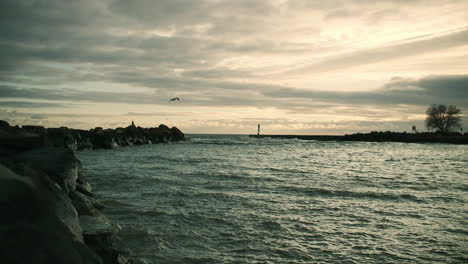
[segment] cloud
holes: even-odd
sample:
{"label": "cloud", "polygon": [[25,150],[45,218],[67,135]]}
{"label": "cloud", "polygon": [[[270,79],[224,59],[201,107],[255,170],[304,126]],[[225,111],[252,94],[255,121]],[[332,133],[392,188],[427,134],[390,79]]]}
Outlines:
{"label": "cloud", "polygon": [[[161,86],[175,87],[188,92],[186,97],[182,97],[182,106],[216,106],[220,107],[235,106],[273,107],[281,109],[295,109],[308,108],[312,109],[323,107],[323,103],[346,105],[397,105],[401,104],[412,105],[428,105],[434,103],[441,103],[452,104],[467,108],[468,96],[466,89],[468,82],[468,75],[442,75],[440,76],[429,76],[418,79],[407,79],[395,77],[380,89],[372,91],[358,92],[340,92],[298,89],[284,86],[276,86],[252,83],[198,81],[158,80]],[[104,103],[152,104],[167,104],[167,97],[154,93],[131,93],[96,91],[82,91],[74,89],[42,89],[20,88],[9,86],[2,86],[0,90],[0,98],[16,98],[63,101],[82,101]],[[196,89],[200,86],[207,87],[201,91]],[[141,81],[136,83],[142,85]]]}
{"label": "cloud", "polygon": [[453,104],[465,107],[468,107],[468,94],[466,90],[468,86],[468,75],[449,75],[447,76],[442,75],[438,76],[429,76],[417,79],[392,78],[391,82],[384,85],[381,89],[373,91],[357,92],[336,92],[320,91],[300,90],[292,88],[282,88],[269,90],[262,93],[266,96],[280,98],[297,98],[344,104],[358,104],[395,105],[399,104],[416,105],[428,105],[434,103],[440,103]]}
{"label": "cloud", "polygon": [[200,70],[186,71],[182,73],[182,76],[190,78],[214,79],[218,79],[235,78],[246,78],[251,77],[250,73],[246,71],[242,71],[227,69],[222,69],[213,68],[215,69]]}
{"label": "cloud", "polygon": [[47,117],[43,115],[38,114],[34,114],[29,117],[32,119],[36,119],[40,120],[43,119],[47,119]]}
{"label": "cloud", "polygon": [[[411,79],[397,78],[384,86],[385,89],[391,91],[396,88],[402,91],[400,93],[413,97],[424,96],[429,97],[423,102],[426,104],[438,103],[460,105],[458,106],[468,107],[468,95],[467,91],[468,87],[468,75],[438,75],[434,76],[429,76],[419,79]],[[423,90],[413,91],[409,90],[408,87],[418,87]]]}
{"label": "cloud", "polygon": [[425,39],[417,39],[413,41],[357,51],[338,55],[334,55],[326,57],[317,63],[304,63],[306,66],[295,67],[295,69],[282,72],[282,74],[291,74],[319,72],[338,70],[390,60],[417,55],[419,54],[437,51],[459,46],[465,46],[468,41],[468,27],[464,27],[454,32],[447,33],[441,36],[437,34],[432,35],[429,37],[425,35]]}
{"label": "cloud", "polygon": [[[324,35],[327,25],[320,21],[320,16],[310,16],[316,12],[322,14],[333,13],[337,16],[348,17],[351,12],[361,19],[358,10],[364,10],[368,13],[392,10],[401,5],[411,9],[420,5],[422,1],[401,1],[397,4],[385,0],[382,8],[371,1],[328,1],[324,3],[305,1],[190,1],[172,0],[152,1],[148,0],[132,1],[94,1],[88,0],[76,1],[40,0],[36,1],[6,0],[0,4],[0,10],[3,10],[0,27],[2,38],[0,42],[0,80],[18,80],[18,74],[24,71],[36,71],[31,78],[23,78],[23,81],[47,82],[53,84],[71,80],[77,81],[91,78],[105,80],[110,74],[124,71],[149,73],[146,77],[154,78],[175,77],[174,69],[184,69],[182,76],[187,80],[194,78],[249,78],[257,74],[249,68],[261,62],[282,72],[295,67],[298,72],[331,71],[454,47],[467,42],[467,30],[442,36],[432,35],[431,39],[421,40],[344,53],[334,44],[325,44],[331,40]],[[64,68],[59,76],[54,73],[58,70],[48,67],[50,63],[68,64],[69,69]],[[86,75],[76,67],[86,63],[94,74]],[[298,63],[297,59],[283,61],[285,56],[300,57],[304,58]],[[306,36],[314,42],[295,40],[299,37]],[[228,58],[236,63],[222,66]],[[321,54],[325,49],[330,54],[323,58]],[[434,6],[437,1],[431,1],[425,5]],[[313,60],[306,58],[319,54],[319,61],[313,56]],[[291,23],[291,18],[297,16],[296,23]],[[244,63],[240,56],[248,57]],[[460,3],[456,1],[446,1],[453,4]],[[324,37],[329,39],[325,42],[320,40]]]}
{"label": "cloud", "polygon": [[182,115],[193,114],[193,112],[127,112],[129,113],[123,115],[128,116],[133,116],[131,117],[137,116],[141,116],[145,117],[146,116],[150,117],[155,116],[178,116]]}
{"label": "cloud", "polygon": [[0,97],[5,98],[19,98],[56,101],[82,101],[104,103],[108,103],[151,104],[158,102],[166,101],[166,98],[160,98],[154,94],[134,93],[105,92],[99,91],[83,91],[75,89],[50,89],[28,88],[19,88],[11,86],[0,86]]}
{"label": "cloud", "polygon": [[[278,109],[292,114],[317,113],[322,109],[343,115],[350,115],[346,111],[357,111],[352,106],[380,106],[387,109],[398,105],[421,106],[438,102],[463,106],[467,100],[463,90],[466,85],[466,76],[455,69],[463,69],[463,58],[456,55],[465,52],[468,41],[468,30],[464,11],[468,6],[467,1],[407,0],[389,1],[355,0],[316,1],[300,0],[279,1],[175,0],[131,0],[81,0],[73,1],[51,0],[2,0],[0,4],[0,95],[3,109],[66,110],[85,114],[85,104],[96,110],[100,104],[128,104],[134,116],[151,117],[151,113],[167,113],[149,108],[167,106],[167,99],[179,95],[183,101],[176,107],[194,108],[181,116],[197,115],[199,109]],[[372,80],[375,87],[357,87],[360,92],[342,92],[344,83]],[[37,116],[10,112],[9,116],[17,115],[29,122]],[[431,64],[431,72],[427,73],[416,65]],[[367,69],[378,64],[381,75]],[[392,64],[396,60],[403,61],[405,69]],[[414,57],[424,58],[426,62],[412,63]],[[455,57],[459,58],[456,65],[445,65]],[[389,76],[405,76],[388,81]],[[372,65],[362,72],[363,65]]]}
{"label": "cloud", "polygon": [[62,108],[67,107],[66,105],[61,103],[41,102],[21,101],[0,101],[0,103],[2,107],[13,108]]}
{"label": "cloud", "polygon": [[205,1],[194,1],[172,0],[163,0],[159,1],[143,0],[132,1],[116,0],[109,5],[110,10],[144,24],[150,23],[151,24],[162,24],[164,27],[172,24],[185,24],[193,21],[194,17],[199,19],[202,18],[203,11],[206,7]]}

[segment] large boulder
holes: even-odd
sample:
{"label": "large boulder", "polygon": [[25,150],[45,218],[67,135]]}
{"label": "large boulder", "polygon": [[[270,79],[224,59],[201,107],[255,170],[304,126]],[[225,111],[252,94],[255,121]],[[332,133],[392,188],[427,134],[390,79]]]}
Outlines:
{"label": "large boulder", "polygon": [[66,127],[62,127],[58,128],[48,128],[47,131],[47,138],[52,146],[57,147],[66,147],[76,151],[77,147],[77,144],[73,130]]}
{"label": "large boulder", "polygon": [[160,129],[157,127],[153,128],[149,128],[147,134],[148,132],[148,136],[152,143],[157,143],[161,142],[162,137],[162,133]]}
{"label": "large boulder", "polygon": [[[0,164],[0,208],[2,208],[2,215],[0,219],[0,263],[37,263],[41,264],[52,263],[59,263],[82,264],[86,263],[95,264],[102,263],[101,259],[83,243],[83,237],[79,238],[57,215],[56,205],[63,202],[64,197],[56,197],[60,190],[50,181],[43,181],[44,177],[30,168],[25,168],[26,175],[21,176]],[[68,206],[74,210],[70,202]],[[77,219],[76,212],[74,218]]]}
{"label": "large boulder", "polygon": [[93,147],[90,137],[90,131],[76,129],[74,130],[73,131],[74,137],[76,141],[76,146],[78,150],[88,149],[92,149]]}
{"label": "large boulder", "polygon": [[170,133],[170,128],[167,126],[163,124],[160,124],[158,128],[163,132],[161,133]]}
{"label": "large boulder", "polygon": [[78,214],[70,198],[65,194],[60,186],[41,171],[39,171],[28,165],[24,165],[22,174],[33,181],[36,187],[39,192],[44,203],[48,208],[63,224],[72,235],[74,239],[83,242],[82,230],[81,229],[78,218]]}
{"label": "large boulder", "polygon": [[115,135],[118,144],[122,146],[134,144],[138,145],[150,143],[147,137],[148,135],[147,130],[143,128],[138,126],[138,127],[132,124],[132,125],[122,129],[123,128],[118,128],[116,131],[116,137]]}
{"label": "large boulder", "polygon": [[73,192],[69,194],[73,203],[79,214],[79,219],[83,232],[84,241],[90,248],[100,256],[105,264],[116,264],[120,263],[123,264],[128,262],[128,259],[122,254],[123,252],[119,248],[119,239],[117,235],[121,228],[120,226],[105,216],[100,210],[104,208],[103,204],[93,198],[80,193],[81,192]]}
{"label": "large boulder", "polygon": [[90,139],[94,149],[111,149],[115,147],[115,145],[113,141],[114,131],[112,130],[104,130],[100,127],[96,127],[98,128],[93,129],[90,134]]}
{"label": "large boulder", "polygon": [[9,123],[3,122],[0,128],[0,153],[6,154],[9,153],[14,153],[32,149],[42,147],[46,145],[45,136],[34,133],[29,132],[25,130],[14,127],[7,126]]}
{"label": "large boulder", "polygon": [[40,148],[27,151],[17,154],[14,158],[17,163],[28,163],[50,176],[63,190],[67,194],[71,191],[75,190],[77,179],[81,177],[82,171],[81,163],[76,158],[72,150],[65,148],[59,148],[48,147],[44,148]]}
{"label": "large boulder", "polygon": [[10,128],[10,127],[9,123],[3,120],[0,120],[0,129],[3,129]]}
{"label": "large boulder", "polygon": [[154,143],[167,142],[172,141],[172,132],[170,129],[170,128],[163,124],[156,128],[149,128],[148,130],[148,134],[150,137],[152,142]]}
{"label": "large boulder", "polygon": [[80,216],[86,215],[91,216],[99,216],[100,212],[99,210],[103,209],[104,205],[100,202],[94,198],[81,193],[82,192],[71,192],[70,195],[71,200],[79,215]]}
{"label": "large boulder", "polygon": [[83,232],[85,242],[91,249],[99,255],[105,264],[124,264],[129,263],[129,260],[125,257],[123,253],[119,248],[118,244],[119,240],[117,233],[121,228],[116,223],[111,221],[105,217],[100,217],[85,215],[79,217]]}
{"label": "large boulder", "polygon": [[145,134],[142,128],[141,127],[137,127],[134,125],[133,125],[126,127],[124,130],[124,135],[127,137],[137,138],[140,137],[144,137]]}
{"label": "large boulder", "polygon": [[40,135],[45,135],[47,134],[47,130],[46,128],[42,126],[30,125],[23,125],[21,128],[28,132],[33,133]]}
{"label": "large boulder", "polygon": [[76,183],[76,191],[80,192],[81,193],[90,197],[94,197],[94,194],[91,192],[92,190],[91,186],[85,181],[79,178],[78,179]]}
{"label": "large boulder", "polygon": [[171,130],[173,137],[174,140],[177,141],[184,140],[184,134],[176,127],[172,127]]}

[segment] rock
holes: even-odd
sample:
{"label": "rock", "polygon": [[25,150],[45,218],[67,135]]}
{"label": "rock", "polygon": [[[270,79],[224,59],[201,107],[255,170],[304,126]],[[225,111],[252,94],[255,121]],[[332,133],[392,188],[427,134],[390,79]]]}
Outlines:
{"label": "rock", "polygon": [[78,218],[78,214],[70,199],[57,184],[46,175],[27,165],[24,168],[24,175],[29,178],[32,179],[36,187],[41,195],[41,199],[48,202],[50,209],[54,214],[67,228],[76,240],[83,242],[82,230],[81,229]]}
{"label": "rock", "polygon": [[183,140],[184,140],[184,135],[177,127],[173,127],[169,130],[171,130],[174,140],[178,141]]}
{"label": "rock", "polygon": [[37,263],[41,264],[50,263],[62,263],[79,264],[86,263],[95,264],[102,263],[101,259],[86,246],[81,240],[77,238],[57,215],[56,205],[63,198],[54,196],[59,192],[53,191],[54,186],[49,182],[40,180],[43,175],[36,174],[29,168],[24,169],[28,175],[20,176],[0,164],[0,206],[2,210],[2,217],[0,217],[0,263]]}
{"label": "rock", "polygon": [[92,197],[87,196],[79,192],[71,192],[70,195],[71,200],[79,215],[80,216],[88,215],[89,216],[98,216],[99,212],[98,209],[103,209],[104,205]]}
{"label": "rock", "polygon": [[164,124],[160,124],[158,128],[162,130],[169,130],[169,127]]}
{"label": "rock", "polygon": [[73,153],[70,149],[62,148],[55,148],[47,147],[45,148],[40,148],[20,153],[14,157],[17,162],[30,163],[31,165],[49,175],[54,181],[58,183],[65,193],[75,190],[76,186],[76,182],[82,170],[81,164],[75,157]]}
{"label": "rock", "polygon": [[24,130],[12,127],[0,127],[0,147],[4,153],[8,152],[13,153],[24,151],[45,146],[45,140],[44,136],[33,133],[28,132]]}
{"label": "rock", "polygon": [[10,128],[10,127],[9,123],[3,120],[0,120],[0,128],[2,129],[6,128]]}
{"label": "rock", "polygon": [[0,192],[0,206],[2,213],[0,220],[0,263],[144,263],[136,259],[128,259],[127,254],[119,249],[117,233],[120,228],[117,224],[111,221],[100,211],[105,206],[94,198],[90,186],[83,177],[81,162],[75,158],[73,150],[87,148],[112,148],[118,145],[149,144],[183,139],[183,133],[176,128],[169,128],[164,125],[150,129],[132,126],[115,130],[98,128],[89,131],[69,129],[65,127],[45,129],[41,126],[12,127],[6,122],[0,120],[0,165]]}
{"label": "rock", "polygon": [[23,129],[28,132],[33,133],[40,135],[46,135],[47,133],[47,129],[45,127],[41,126],[27,125],[23,125],[22,128]]}
{"label": "rock", "polygon": [[118,238],[116,234],[120,228],[118,225],[110,221],[106,218],[95,217],[86,215],[84,216],[80,216],[80,222],[83,229],[83,233],[86,244],[98,254],[102,258],[104,263],[106,264],[123,263],[121,264],[127,263],[128,260],[120,253],[122,253],[118,248]]}
{"label": "rock", "polygon": [[126,137],[130,137],[135,138],[142,137],[146,134],[142,131],[144,130],[140,127],[137,127],[133,125],[129,126],[124,129],[124,134]]}
{"label": "rock", "polygon": [[72,150],[93,149],[111,149],[120,146],[151,144],[182,140],[184,139],[184,135],[180,130],[175,127],[170,128],[163,124],[158,127],[150,128],[143,128],[138,126],[132,125],[125,128],[109,129],[104,129],[100,127],[86,131],[87,130],[71,129],[66,127],[54,128],[45,128],[41,126],[25,125],[20,128],[18,126],[12,127],[5,121],[0,120],[0,146],[9,149],[9,151],[13,151],[19,152],[36,148],[48,146],[53,147],[65,147]]}
{"label": "rock", "polygon": [[47,131],[47,138],[49,142],[50,145],[56,147],[66,147],[70,149],[75,150],[77,149],[77,144],[73,130],[69,129],[66,127],[61,127],[59,128],[48,128]]}
{"label": "rock", "polygon": [[94,197],[94,195],[91,191],[90,188],[91,188],[89,184],[88,183],[82,184],[77,183],[76,188],[75,190],[89,197]]}
{"label": "rock", "polygon": [[94,149],[112,149],[115,145],[113,141],[113,131],[109,130],[104,131],[102,128],[98,127],[91,131],[91,133],[90,137],[92,145]]}
{"label": "rock", "polygon": [[161,142],[162,134],[161,130],[158,128],[149,128],[148,131],[148,135],[150,139],[153,143],[157,143]]}
{"label": "rock", "polygon": [[93,149],[93,146],[90,137],[90,132],[85,130],[82,130],[76,129],[74,130],[73,130],[75,141],[76,139],[76,144],[77,150],[89,149]]}
{"label": "rock", "polygon": [[[92,192],[92,188],[85,180],[84,182],[83,176],[78,176],[78,178],[76,182],[76,190],[79,191],[84,194],[89,196],[93,196]],[[90,195],[87,194],[90,193]]]}
{"label": "rock", "polygon": [[[13,221],[24,218],[33,217],[36,212],[38,191],[33,182],[30,178],[22,177],[19,176],[3,165],[0,165],[0,202],[2,210],[2,216],[0,221]],[[31,207],[31,210],[23,210],[29,207]]]}
{"label": "rock", "polygon": [[159,128],[161,132],[161,142],[165,142],[165,143],[173,140],[173,138],[172,131],[166,125],[162,124],[159,127]]}
{"label": "rock", "polygon": [[109,236],[115,235],[121,228],[119,225],[109,220],[107,217],[83,215],[78,218],[80,222],[83,230],[83,235],[86,236],[100,235]]}
{"label": "rock", "polygon": [[167,142],[175,140],[175,138],[171,129],[169,129],[166,125],[162,124],[159,127],[155,128],[149,128],[147,131],[148,136],[152,143],[156,143]]}

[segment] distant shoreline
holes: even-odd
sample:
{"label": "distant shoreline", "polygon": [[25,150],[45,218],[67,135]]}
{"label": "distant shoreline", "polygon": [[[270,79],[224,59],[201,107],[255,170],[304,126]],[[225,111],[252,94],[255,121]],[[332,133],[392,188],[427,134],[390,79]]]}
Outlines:
{"label": "distant shoreline", "polygon": [[341,135],[264,135],[262,134],[258,135],[252,134],[248,137],[261,138],[272,138],[293,139],[308,140],[331,141],[353,141],[376,142],[392,142],[415,143],[437,143],[460,144],[468,144],[468,134],[463,135],[459,133],[455,133],[444,135],[432,133],[416,133],[384,132],[373,132],[369,133],[361,133]]}

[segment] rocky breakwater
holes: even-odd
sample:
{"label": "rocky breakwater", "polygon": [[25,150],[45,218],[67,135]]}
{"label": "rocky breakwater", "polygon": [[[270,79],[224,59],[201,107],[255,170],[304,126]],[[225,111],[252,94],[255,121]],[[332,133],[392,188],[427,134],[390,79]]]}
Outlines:
{"label": "rocky breakwater", "polygon": [[58,147],[64,146],[73,150],[90,149],[110,149],[121,146],[163,143],[184,140],[184,134],[178,128],[174,127],[170,128],[162,124],[158,127],[148,128],[142,128],[133,124],[124,128],[120,127],[115,129],[105,129],[98,127],[89,130],[71,129],[66,127],[54,128],[45,128],[41,126],[22,126],[23,131],[36,134],[43,138],[46,144]]}
{"label": "rocky breakwater", "polygon": [[468,134],[463,134],[454,132],[452,133],[442,134],[425,132],[421,133],[391,132],[392,131],[381,132],[373,131],[369,133],[359,133],[348,135],[348,134],[339,138],[340,141],[357,141],[380,142],[394,142],[417,143],[437,143],[460,144],[468,144]]}
{"label": "rocky breakwater", "polygon": [[95,129],[85,132],[68,128],[50,129],[35,126],[13,127],[4,121],[0,121],[0,207],[2,211],[0,219],[0,263],[65,263],[69,264],[100,263],[140,263],[127,251],[119,247],[118,232],[120,228],[118,224],[110,220],[101,212],[105,208],[95,197],[82,172],[82,166],[72,150],[83,148],[106,148],[125,145],[163,142],[183,139],[183,134],[176,128],[170,129],[163,125],[156,129],[144,129],[132,126],[124,129],[109,130]]}

